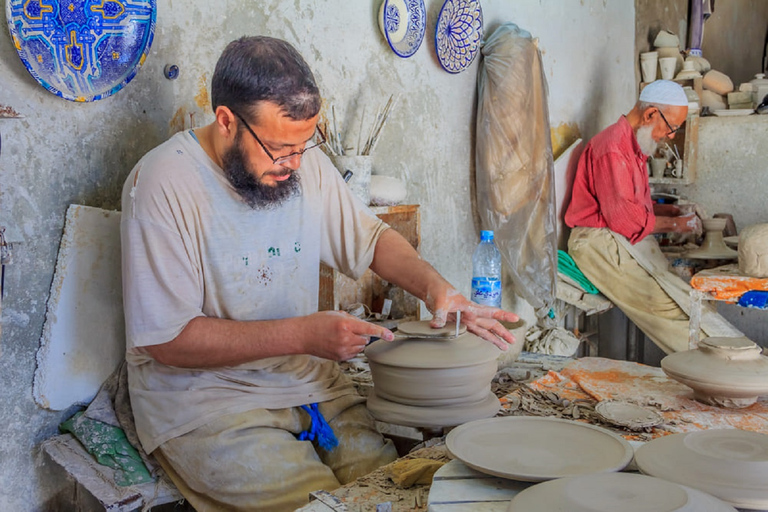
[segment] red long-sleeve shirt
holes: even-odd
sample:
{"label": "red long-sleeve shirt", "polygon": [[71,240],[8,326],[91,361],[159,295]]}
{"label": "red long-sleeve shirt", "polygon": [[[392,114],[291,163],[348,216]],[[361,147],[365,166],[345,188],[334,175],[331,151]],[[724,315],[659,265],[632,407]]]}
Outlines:
{"label": "red long-sleeve shirt", "polygon": [[647,158],[640,149],[632,128],[623,115],[618,121],[595,136],[587,145],[580,158],[573,184],[571,201],[565,216],[565,223],[571,227],[606,227],[626,237],[633,245],[653,232],[655,223],[646,163]]}

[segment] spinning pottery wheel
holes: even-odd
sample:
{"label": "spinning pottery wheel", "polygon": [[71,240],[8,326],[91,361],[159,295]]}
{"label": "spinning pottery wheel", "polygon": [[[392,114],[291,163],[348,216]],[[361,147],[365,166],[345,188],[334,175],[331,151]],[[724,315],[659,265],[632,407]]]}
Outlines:
{"label": "spinning pottery wheel", "polygon": [[421,428],[439,428],[459,425],[469,421],[493,416],[499,411],[500,402],[491,391],[490,384],[497,368],[496,360],[501,351],[490,343],[470,333],[463,333],[459,337],[442,339],[414,337],[390,342],[380,340],[373,343],[365,350],[370,365],[374,386],[368,400],[368,408],[376,419],[391,423]]}

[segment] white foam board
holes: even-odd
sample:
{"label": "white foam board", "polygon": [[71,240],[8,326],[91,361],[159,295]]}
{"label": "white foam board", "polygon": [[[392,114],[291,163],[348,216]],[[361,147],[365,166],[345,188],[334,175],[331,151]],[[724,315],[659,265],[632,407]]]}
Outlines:
{"label": "white foam board", "polygon": [[72,204],[68,209],[53,280],[47,303],[46,318],[37,357],[33,394],[37,404],[49,410],[63,410],[75,404],[87,404],[93,399],[102,383],[114,370],[124,357],[125,347],[125,333],[122,300],[120,232],[120,212]]}

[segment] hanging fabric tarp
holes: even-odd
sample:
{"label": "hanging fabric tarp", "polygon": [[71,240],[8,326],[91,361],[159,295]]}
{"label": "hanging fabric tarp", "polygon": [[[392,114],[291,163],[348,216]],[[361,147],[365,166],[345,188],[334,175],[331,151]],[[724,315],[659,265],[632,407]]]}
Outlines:
{"label": "hanging fabric tarp", "polygon": [[546,324],[555,301],[557,272],[556,219],[553,179],[554,175],[547,102],[547,86],[537,42],[525,31],[512,24],[503,24],[485,41],[482,51],[483,59],[479,71],[476,157],[477,203],[482,229],[492,229],[513,283],[515,292],[533,306],[540,321]]}

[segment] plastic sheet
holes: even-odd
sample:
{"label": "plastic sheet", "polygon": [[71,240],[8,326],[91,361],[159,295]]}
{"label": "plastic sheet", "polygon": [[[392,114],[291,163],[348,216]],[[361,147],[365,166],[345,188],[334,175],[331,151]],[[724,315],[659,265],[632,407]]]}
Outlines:
{"label": "plastic sheet", "polygon": [[557,272],[557,250],[554,175],[547,102],[547,86],[537,42],[525,31],[512,24],[503,24],[485,42],[482,51],[484,57],[479,71],[476,158],[477,204],[482,229],[494,229],[497,244],[513,281],[515,292],[533,306],[541,324],[547,325],[555,301]]}

